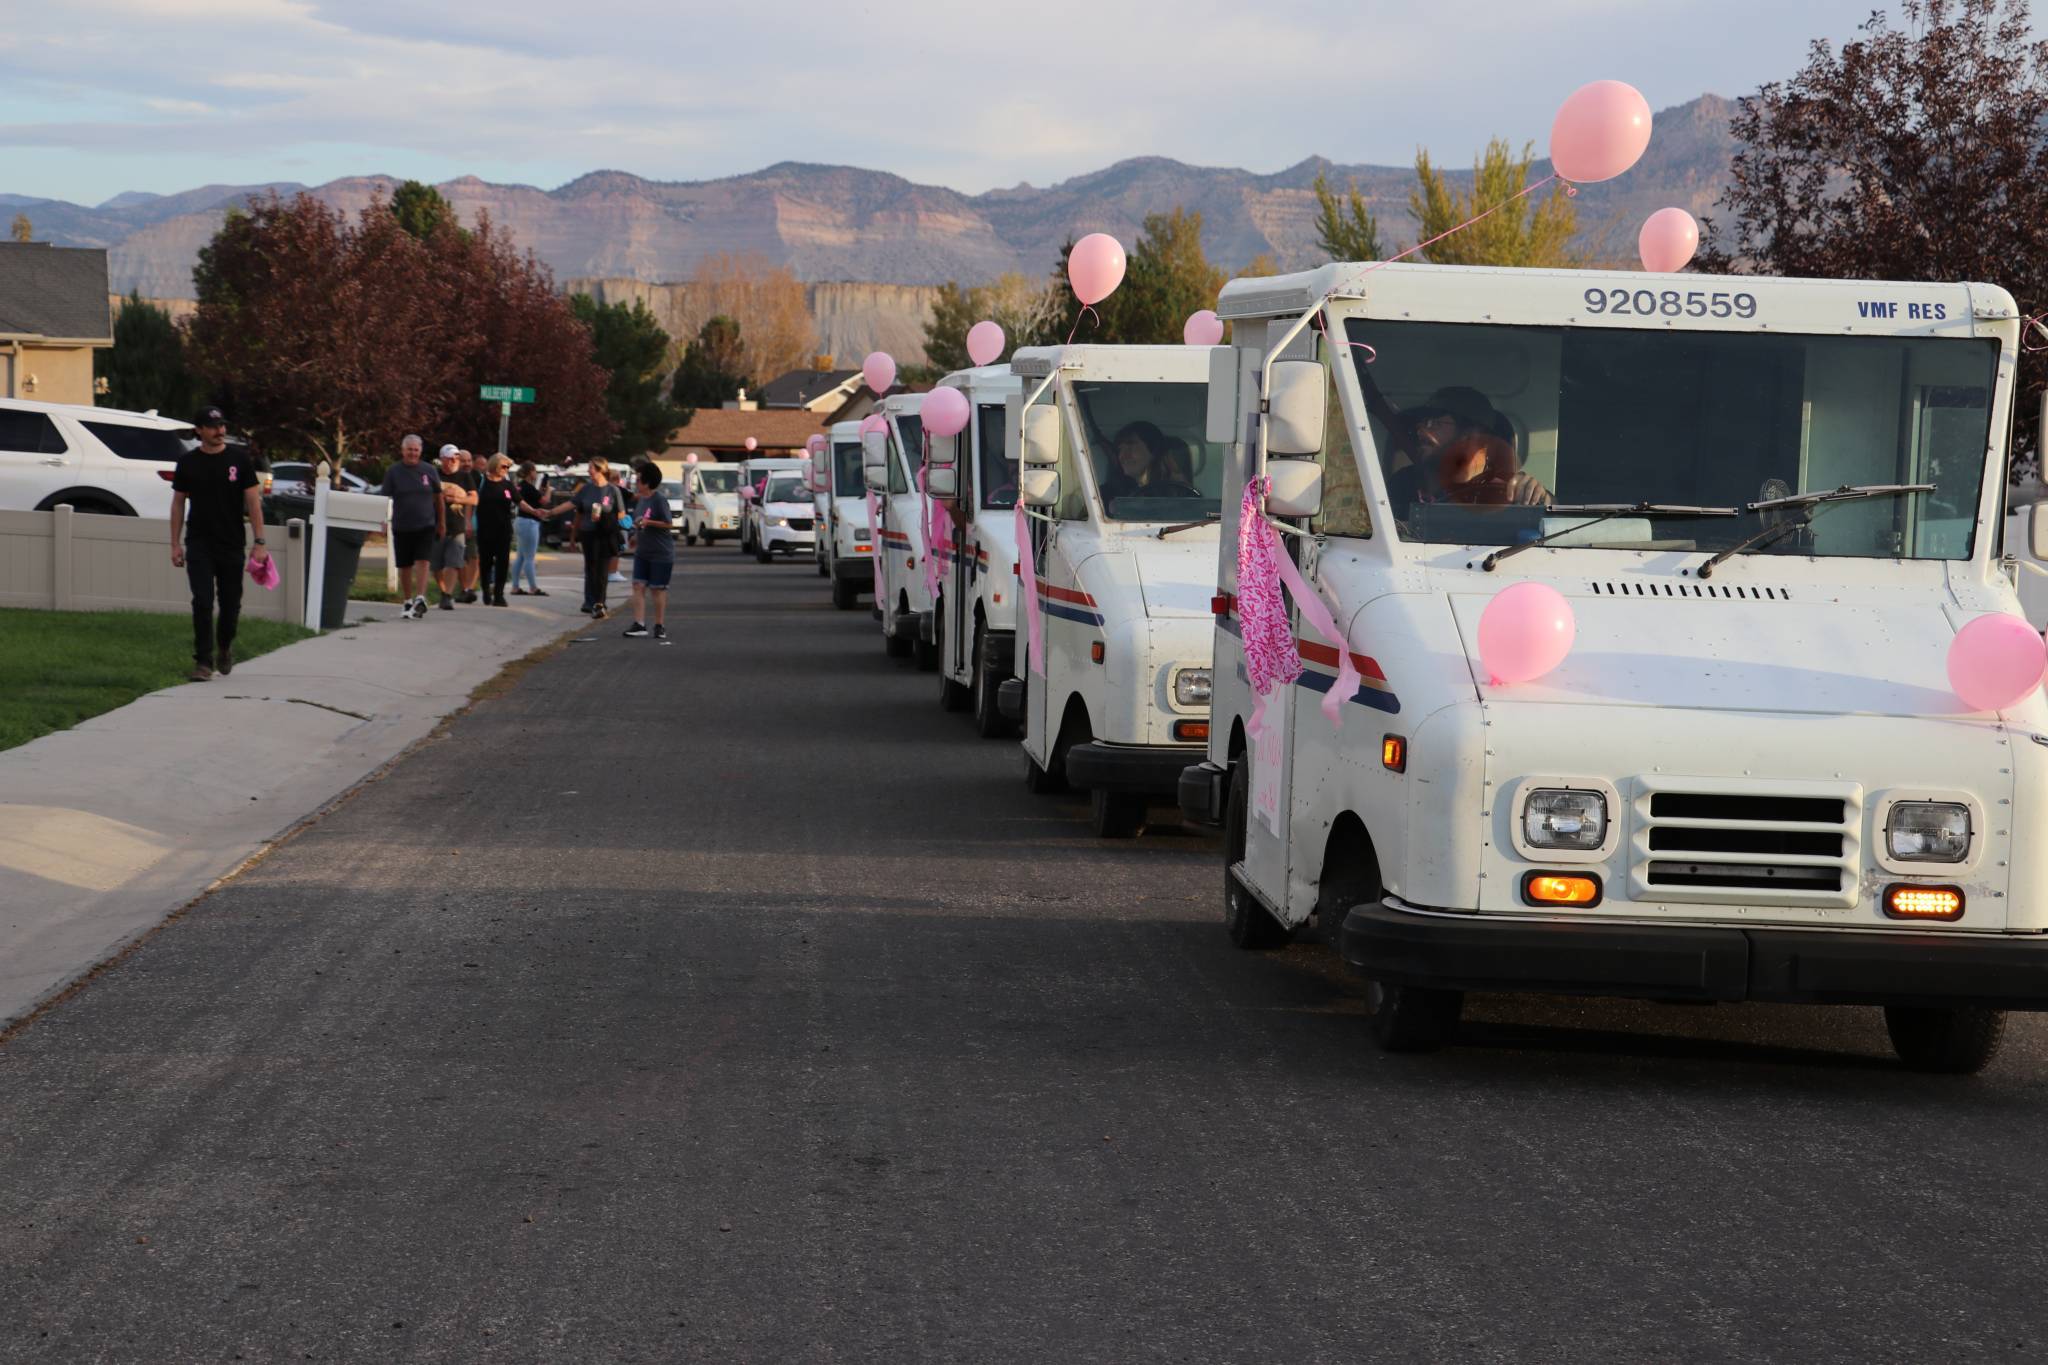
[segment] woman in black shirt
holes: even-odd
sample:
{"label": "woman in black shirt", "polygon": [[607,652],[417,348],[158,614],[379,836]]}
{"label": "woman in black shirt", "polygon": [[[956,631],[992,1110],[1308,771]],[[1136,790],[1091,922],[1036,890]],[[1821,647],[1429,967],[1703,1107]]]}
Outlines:
{"label": "woman in black shirt", "polygon": [[513,524],[518,503],[515,487],[509,476],[511,461],[501,453],[491,457],[487,474],[479,488],[476,509],[476,525],[480,564],[479,587],[484,601],[495,606],[506,606],[506,592],[513,535]]}
{"label": "woman in black shirt", "polygon": [[[547,595],[538,585],[536,573],[538,552],[544,522],[573,510],[567,503],[550,507],[550,491],[539,477],[534,463],[526,462],[519,467],[519,480],[516,490],[517,506],[514,524],[515,558],[512,567],[512,595]],[[518,586],[523,578],[526,587]]]}

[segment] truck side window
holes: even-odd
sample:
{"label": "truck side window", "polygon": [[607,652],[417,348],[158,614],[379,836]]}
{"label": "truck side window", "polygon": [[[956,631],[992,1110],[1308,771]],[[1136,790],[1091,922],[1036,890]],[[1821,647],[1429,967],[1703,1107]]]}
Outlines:
{"label": "truck side window", "polygon": [[1323,492],[1321,514],[1310,522],[1311,533],[1335,537],[1371,538],[1372,530],[1368,507],[1348,423],[1337,386],[1335,373],[1326,357],[1327,389],[1325,439],[1318,459],[1323,468]]}
{"label": "truck side window", "polygon": [[1067,415],[1063,410],[1060,425],[1060,456],[1058,466],[1058,501],[1055,510],[1057,519],[1067,521],[1085,521],[1089,519],[1086,476],[1082,468],[1084,461],[1074,447]]}

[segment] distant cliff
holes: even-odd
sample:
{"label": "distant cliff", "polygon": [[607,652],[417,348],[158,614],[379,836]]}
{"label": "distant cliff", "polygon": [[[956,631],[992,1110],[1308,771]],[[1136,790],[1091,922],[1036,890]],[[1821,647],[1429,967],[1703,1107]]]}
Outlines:
{"label": "distant cliff", "polygon": [[[925,324],[937,286],[844,282],[819,282],[806,285],[806,301],[817,330],[816,349],[842,367],[857,366],[861,358],[874,349],[886,350],[902,363],[922,363]],[[693,332],[688,283],[653,283],[627,278],[573,278],[561,282],[566,291],[588,293],[602,302],[643,302],[674,340],[686,341]]]}

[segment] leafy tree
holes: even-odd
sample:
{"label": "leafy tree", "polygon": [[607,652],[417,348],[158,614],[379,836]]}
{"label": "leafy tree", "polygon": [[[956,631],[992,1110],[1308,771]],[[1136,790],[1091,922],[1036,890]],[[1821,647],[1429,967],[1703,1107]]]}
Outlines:
{"label": "leafy tree", "polygon": [[453,207],[435,187],[416,180],[407,180],[397,187],[390,202],[390,209],[400,226],[417,239],[426,240],[442,229],[459,229]]}
{"label": "leafy tree", "polygon": [[1384,254],[1376,218],[1368,210],[1364,196],[1352,181],[1341,197],[1329,184],[1326,172],[1319,171],[1313,185],[1318,205],[1317,244],[1328,260],[1343,262],[1380,260]]}
{"label": "leafy tree", "polygon": [[[1897,28],[1879,11],[1837,52],[1825,40],[1813,43],[1803,70],[1739,100],[1731,128],[1739,145],[1721,201],[1727,221],[1709,220],[1697,268],[1711,272],[1753,271],[1790,276],[1997,283],[2013,293],[2024,316],[2048,307],[2048,73],[2048,44],[2032,40],[2025,0],[1903,0]],[[2020,356],[2020,412],[2033,412],[2048,375],[2048,357],[2030,351]],[[2025,422],[2016,429],[2016,445],[2029,449],[2035,436]]]}
{"label": "leafy tree", "polygon": [[137,290],[124,300],[114,321],[112,347],[93,352],[95,379],[106,380],[106,390],[99,400],[102,405],[130,411],[156,410],[170,416],[189,418],[201,404],[203,394],[187,363],[184,338],[168,311],[143,300]]}
{"label": "leafy tree", "polygon": [[678,424],[687,424],[699,407],[715,408],[735,396],[747,384],[751,365],[737,320],[720,314],[707,319],[685,351],[670,388],[672,401],[681,414]]}
{"label": "leafy tree", "polygon": [[1035,343],[1043,326],[1049,300],[1046,289],[1029,276],[1011,271],[990,284],[967,287],[953,281],[941,286],[925,328],[925,365],[900,367],[902,378],[912,382],[932,382],[950,372],[967,367],[971,362],[966,350],[965,335],[980,320],[995,321],[1003,330],[1009,347]]}
{"label": "leafy tree", "polygon": [[11,235],[13,240],[17,242],[26,243],[33,240],[33,225],[26,212],[17,212],[11,222]]}
{"label": "leafy tree", "polygon": [[685,420],[681,410],[670,404],[662,382],[662,371],[670,339],[642,300],[604,304],[581,292],[570,299],[572,312],[590,331],[595,362],[610,375],[605,401],[612,420],[620,430],[599,453],[614,462],[627,462],[650,451],[663,449],[671,432]]}
{"label": "leafy tree", "polygon": [[1492,139],[1475,164],[1472,190],[1468,193],[1452,189],[1443,174],[1433,166],[1426,151],[1419,152],[1415,163],[1419,186],[1410,193],[1410,207],[1418,223],[1419,240],[1428,241],[1493,208],[1490,216],[1417,253],[1423,259],[1437,264],[1555,267],[1581,264],[1569,245],[1577,226],[1576,210],[1561,186],[1546,196],[1517,197],[1529,186],[1534,144],[1526,144],[1518,157],[1504,139]]}
{"label": "leafy tree", "polygon": [[701,261],[693,274],[687,296],[686,325],[695,325],[701,333],[702,322],[722,316],[737,324],[748,339],[744,353],[746,369],[739,371],[744,385],[757,387],[791,370],[809,366],[817,351],[817,332],[803,284],[788,267],[776,265],[760,254],[717,253]]}
{"label": "leafy tree", "polygon": [[1214,306],[1225,276],[1207,260],[1200,243],[1202,214],[1177,207],[1170,212],[1147,215],[1140,238],[1128,254],[1126,276],[1117,291],[1094,307],[1100,321],[1091,326],[1084,318],[1075,332],[1076,304],[1067,281],[1067,262],[1073,243],[1065,244],[1053,272],[1049,303],[1028,334],[1031,344],[1058,344],[1073,332],[1074,340],[1108,344],[1179,344],[1188,314]]}

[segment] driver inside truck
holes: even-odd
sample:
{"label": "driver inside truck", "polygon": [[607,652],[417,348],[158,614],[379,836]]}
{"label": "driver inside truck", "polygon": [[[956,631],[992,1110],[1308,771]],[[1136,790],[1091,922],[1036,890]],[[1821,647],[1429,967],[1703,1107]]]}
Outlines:
{"label": "driver inside truck", "polygon": [[1200,493],[1178,476],[1170,461],[1167,437],[1155,424],[1141,420],[1131,422],[1119,431],[1112,444],[1115,469],[1102,480],[1099,493],[1106,504],[1120,498],[1143,497],[1201,497]]}
{"label": "driver inside truck", "polygon": [[1373,385],[1367,388],[1368,406],[1390,432],[1386,460],[1389,496],[1397,517],[1405,520],[1416,504],[1451,501],[1477,505],[1547,506],[1551,495],[1539,480],[1520,469],[1513,425],[1479,390],[1465,386],[1444,386],[1415,408],[1394,411]]}

